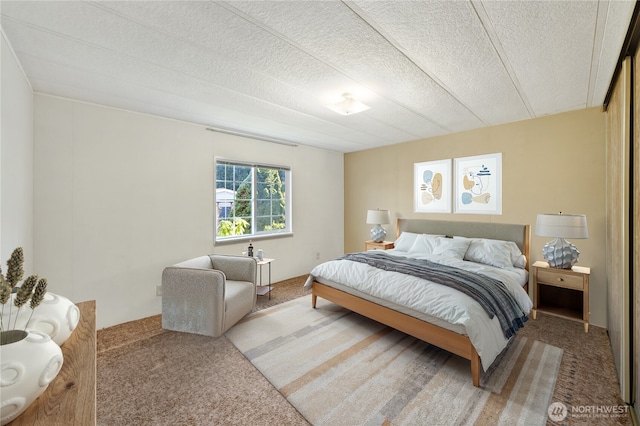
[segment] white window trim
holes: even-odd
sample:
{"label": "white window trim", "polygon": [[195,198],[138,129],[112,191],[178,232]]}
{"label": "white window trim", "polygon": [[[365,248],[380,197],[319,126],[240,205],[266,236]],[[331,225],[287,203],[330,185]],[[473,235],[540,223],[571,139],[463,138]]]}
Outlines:
{"label": "white window trim", "polygon": [[[286,237],[293,237],[292,198],[292,167],[286,166],[238,160],[231,160],[224,158],[214,158],[214,186],[213,197],[214,215],[213,219],[214,225],[213,233],[214,241],[214,245],[222,245],[242,242]],[[221,163],[232,165],[252,167],[253,178],[252,199],[251,197],[252,210],[251,233],[238,236],[222,237],[217,237],[217,219],[215,211],[215,207],[217,202],[216,196],[217,184],[217,166]],[[257,211],[256,184],[256,168],[261,168],[259,167],[283,170],[285,171],[285,214],[287,227],[283,230],[279,231],[264,231],[259,233],[255,233],[256,219],[253,212]]]}

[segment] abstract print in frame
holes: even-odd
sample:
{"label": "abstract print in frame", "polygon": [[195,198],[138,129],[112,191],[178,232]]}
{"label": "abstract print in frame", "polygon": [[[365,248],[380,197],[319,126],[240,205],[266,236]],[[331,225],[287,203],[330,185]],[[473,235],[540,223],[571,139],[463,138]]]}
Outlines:
{"label": "abstract print in frame", "polygon": [[455,213],[486,214],[502,215],[502,153],[489,154],[455,159],[454,183],[455,189]]}
{"label": "abstract print in frame", "polygon": [[451,213],[451,195],[452,191],[451,180],[451,159],[417,163],[414,164],[414,212],[443,213]]}

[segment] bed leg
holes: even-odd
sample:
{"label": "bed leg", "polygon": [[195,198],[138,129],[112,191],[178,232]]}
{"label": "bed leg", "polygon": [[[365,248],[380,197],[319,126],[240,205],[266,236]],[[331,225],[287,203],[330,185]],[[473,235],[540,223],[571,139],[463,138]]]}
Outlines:
{"label": "bed leg", "polygon": [[473,386],[480,387],[480,358],[476,352],[475,348],[472,349],[471,364],[471,371]]}
{"label": "bed leg", "polygon": [[312,308],[314,309],[316,308],[317,296],[314,294],[312,294],[312,299],[311,297],[312,304]]}

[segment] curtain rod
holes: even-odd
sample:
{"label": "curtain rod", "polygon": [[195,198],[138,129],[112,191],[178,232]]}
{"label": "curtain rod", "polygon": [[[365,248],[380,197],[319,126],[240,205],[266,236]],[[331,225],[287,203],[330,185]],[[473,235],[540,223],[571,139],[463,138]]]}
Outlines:
{"label": "curtain rod", "polygon": [[258,135],[233,129],[223,128],[210,126],[205,128],[208,131],[226,134],[230,135],[250,138],[267,142],[279,144],[287,146],[294,147],[298,146],[298,144],[287,140]]}

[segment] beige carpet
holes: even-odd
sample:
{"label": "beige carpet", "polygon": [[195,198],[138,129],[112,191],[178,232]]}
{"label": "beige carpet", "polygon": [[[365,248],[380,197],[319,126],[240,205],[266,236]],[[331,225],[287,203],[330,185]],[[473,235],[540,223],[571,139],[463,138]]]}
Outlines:
{"label": "beige carpet", "polygon": [[313,425],[407,424],[451,425],[456,424],[511,424],[544,425],[563,351],[558,348],[521,337],[516,338],[493,369],[482,375],[480,389],[471,385],[470,362],[459,357],[323,300],[318,300],[318,309],[311,309],[310,295],[250,315],[225,335]]}
{"label": "beige carpet", "polygon": [[[309,425],[304,418],[246,359],[224,336],[216,338],[161,329],[161,315],[150,317],[99,330],[97,336],[97,426],[173,426],[248,425],[262,426],[281,425]],[[279,282],[271,297],[258,296],[256,310],[304,295],[301,284],[305,281],[301,278]]]}
{"label": "beige carpet", "polygon": [[[307,421],[231,343],[225,336],[216,339],[162,330],[160,314],[150,317],[98,330],[97,343],[97,425],[308,425]],[[552,401],[562,402],[568,407],[603,407],[624,406],[620,394],[609,340],[605,329],[593,326],[585,334],[581,323],[539,313],[537,320],[531,320],[517,333],[531,341],[540,341],[563,349],[564,353]],[[263,296],[258,297],[256,311],[308,294],[301,290],[307,275],[278,282],[274,285],[271,300]],[[618,425],[633,426],[630,414],[613,418],[604,416],[570,417],[563,422],[547,424],[602,426]],[[190,366],[202,361],[207,366],[202,369]]]}

